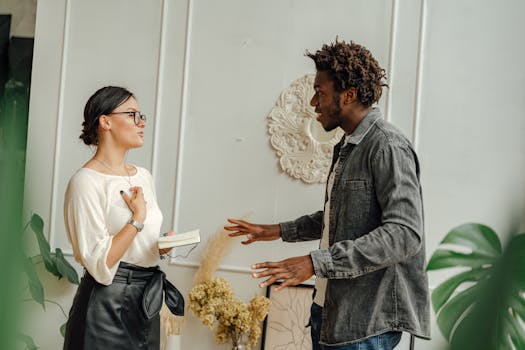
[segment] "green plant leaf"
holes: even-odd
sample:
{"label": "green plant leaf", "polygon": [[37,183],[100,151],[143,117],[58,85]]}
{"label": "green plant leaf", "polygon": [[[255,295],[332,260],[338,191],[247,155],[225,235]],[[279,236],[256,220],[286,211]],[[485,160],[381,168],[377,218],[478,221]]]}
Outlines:
{"label": "green plant leaf", "polygon": [[[450,350],[473,350],[488,349],[495,350],[499,348],[494,343],[486,343],[487,339],[482,336],[492,331],[485,328],[487,324],[482,323],[478,326],[476,321],[481,316],[471,309],[469,310],[472,312],[467,312],[461,322],[457,322],[450,339]],[[490,339],[493,342],[498,340],[496,339]]]}
{"label": "green plant leaf", "polygon": [[30,221],[32,229],[36,236],[39,247],[40,253],[42,257],[46,270],[59,278],[62,277],[52,257],[49,244],[47,240],[44,235],[43,230],[44,224],[42,218],[37,214],[33,214]]}
{"label": "green plant leaf", "polygon": [[26,346],[26,349],[29,350],[37,350],[38,348],[35,344],[33,339],[29,335],[23,334],[19,334],[18,337],[22,343],[23,342]]}
{"label": "green plant leaf", "polygon": [[525,323],[525,299],[520,297],[518,294],[515,298],[511,298],[509,307],[510,306],[516,313],[516,314],[520,316]]}
{"label": "green plant leaf", "polygon": [[60,274],[67,277],[68,280],[72,283],[77,285],[79,284],[79,280],[78,275],[76,271],[64,257],[64,256],[60,248],[56,248],[55,255],[55,263]]}
{"label": "green plant leaf", "polygon": [[65,338],[66,329],[67,325],[67,321],[66,323],[62,324],[60,328],[60,332],[63,338],[64,336]]}
{"label": "green plant leaf", "polygon": [[427,266],[427,270],[435,270],[444,268],[457,267],[472,267],[477,268],[481,267],[485,265],[489,265],[494,264],[495,258],[491,258],[484,255],[473,252],[469,254],[464,254],[449,250],[442,249],[438,249],[432,256]]}
{"label": "green plant leaf", "polygon": [[30,293],[33,299],[40,304],[41,304],[45,311],[45,302],[44,291],[43,286],[39,278],[34,265],[29,258],[24,258],[24,270],[27,276]]}
{"label": "green plant leaf", "polygon": [[512,342],[517,349],[525,349],[525,330],[516,320],[515,316],[508,313],[504,313],[503,317],[504,329],[508,331],[510,338],[510,342]]}
{"label": "green plant leaf", "polygon": [[449,340],[451,339],[451,333],[458,320],[465,312],[477,299],[476,290],[473,286],[459,293],[446,304],[442,308],[439,312],[437,318],[437,323],[445,338]]}
{"label": "green plant leaf", "polygon": [[506,249],[505,260],[504,264],[505,264],[508,270],[509,275],[514,276],[513,280],[517,288],[523,291],[525,290],[525,256],[524,252],[525,248],[525,233],[512,237]]}
{"label": "green plant leaf", "polygon": [[496,233],[489,227],[481,224],[473,223],[467,223],[469,224],[464,224],[453,229],[448,233],[442,241],[441,244],[453,244],[469,248],[477,253],[477,254],[484,255],[491,257],[496,257],[500,256],[502,250],[500,241]]}
{"label": "green plant leaf", "polygon": [[[442,246],[435,252],[428,263],[427,270],[434,270],[455,267],[470,267],[471,269],[459,273],[440,284],[432,294],[432,303],[437,316],[437,322],[441,331],[449,342],[452,349],[468,350],[473,349],[498,349],[525,348],[525,330],[522,323],[525,319],[525,262],[525,234],[514,235],[506,246],[503,252],[498,237],[494,231],[486,226],[478,224],[466,224],[458,227],[449,232],[441,243],[454,246],[449,248]],[[466,290],[454,295],[460,285],[465,282],[469,282],[473,285]],[[456,247],[462,247],[461,251],[468,250],[472,253],[458,253]]]}
{"label": "green plant leaf", "polygon": [[44,224],[44,222],[42,218],[37,214],[33,214],[31,217],[30,222],[31,227],[34,232],[43,232]]}
{"label": "green plant leaf", "polygon": [[487,277],[490,271],[491,270],[485,269],[473,269],[458,274],[450,278],[442,283],[433,291],[432,296],[432,303],[434,310],[438,311],[460,285],[466,282],[475,282]]}

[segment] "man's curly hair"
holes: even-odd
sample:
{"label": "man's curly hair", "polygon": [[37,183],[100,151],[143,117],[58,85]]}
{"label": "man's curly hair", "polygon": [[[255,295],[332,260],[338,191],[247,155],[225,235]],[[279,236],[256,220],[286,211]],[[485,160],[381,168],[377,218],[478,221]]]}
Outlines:
{"label": "man's curly hair", "polygon": [[310,57],[315,63],[317,71],[324,71],[328,73],[333,82],[335,91],[341,92],[353,87],[357,90],[357,95],[358,99],[365,107],[369,107],[380,99],[383,87],[388,86],[385,81],[386,77],[385,70],[380,67],[378,62],[366,48],[351,41],[349,44],[344,41],[340,41],[336,38],[335,43],[323,45],[322,49],[313,54],[307,51],[306,56]]}

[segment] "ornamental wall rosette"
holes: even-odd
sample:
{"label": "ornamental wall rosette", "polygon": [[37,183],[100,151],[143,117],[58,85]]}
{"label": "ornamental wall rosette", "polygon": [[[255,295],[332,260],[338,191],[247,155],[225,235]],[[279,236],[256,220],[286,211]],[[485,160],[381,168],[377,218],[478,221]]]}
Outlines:
{"label": "ornamental wall rosette", "polygon": [[315,76],[310,74],[295,80],[286,90],[282,92],[267,118],[268,129],[270,136],[270,143],[276,151],[282,170],[293,178],[300,179],[306,183],[325,183],[332,158],[332,151],[343,135],[343,130],[339,128],[327,133],[316,119],[317,115],[310,105],[310,101],[315,92],[313,88]]}

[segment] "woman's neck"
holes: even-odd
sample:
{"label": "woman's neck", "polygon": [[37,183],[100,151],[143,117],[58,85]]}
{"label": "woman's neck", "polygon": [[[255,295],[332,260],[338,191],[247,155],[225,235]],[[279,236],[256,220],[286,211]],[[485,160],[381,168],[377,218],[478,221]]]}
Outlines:
{"label": "woman's neck", "polygon": [[104,162],[108,166],[114,169],[126,169],[125,163],[126,155],[127,151],[121,150],[109,150],[102,147],[98,147],[96,152],[93,158],[100,161]]}

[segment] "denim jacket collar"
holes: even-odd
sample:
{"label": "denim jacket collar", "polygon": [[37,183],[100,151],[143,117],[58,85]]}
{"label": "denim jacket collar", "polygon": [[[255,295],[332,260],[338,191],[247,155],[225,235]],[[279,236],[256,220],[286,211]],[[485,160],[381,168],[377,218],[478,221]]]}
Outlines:
{"label": "denim jacket collar", "polygon": [[378,119],[382,117],[382,115],[380,111],[377,107],[373,107],[371,111],[365,116],[352,133],[349,138],[348,143],[356,145],[360,143],[371,129]]}
{"label": "denim jacket collar", "polygon": [[[377,121],[382,117],[382,113],[380,111],[377,107],[373,107],[371,111],[366,115],[358,125],[352,134],[348,138],[344,134],[339,143],[335,145],[334,149],[332,166],[330,169],[330,173],[333,169],[333,166],[341,151],[348,153],[350,148],[350,145],[355,146],[359,144],[365,137],[372,128]],[[341,149],[344,148],[344,151]]]}

